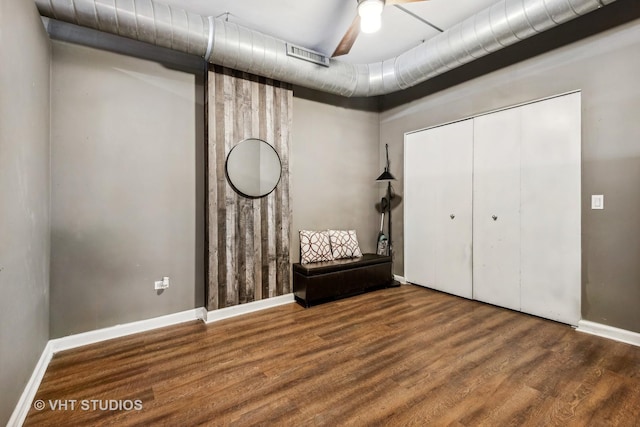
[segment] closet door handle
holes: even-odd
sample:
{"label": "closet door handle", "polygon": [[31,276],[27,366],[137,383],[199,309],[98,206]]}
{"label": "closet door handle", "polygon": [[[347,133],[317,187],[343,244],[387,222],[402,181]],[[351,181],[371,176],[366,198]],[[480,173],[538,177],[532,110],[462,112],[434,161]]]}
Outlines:
{"label": "closet door handle", "polygon": [[492,219],[495,221],[499,218],[495,215],[492,215]]}
{"label": "closet door handle", "polygon": [[455,215],[454,214],[450,214],[450,218],[453,220],[455,217]]}

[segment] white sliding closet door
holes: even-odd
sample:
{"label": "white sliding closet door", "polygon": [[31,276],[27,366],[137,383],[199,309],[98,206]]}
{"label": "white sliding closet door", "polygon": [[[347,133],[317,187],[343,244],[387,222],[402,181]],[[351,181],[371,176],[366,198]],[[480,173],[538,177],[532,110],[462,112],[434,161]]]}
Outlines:
{"label": "white sliding closet door", "polygon": [[473,202],[473,298],[482,301],[520,311],[520,157],[521,109],[514,108],[474,118],[474,167]]}
{"label": "white sliding closet door", "polygon": [[406,135],[405,143],[405,278],[410,282],[468,298],[472,297],[472,209],[473,123],[471,119]]}
{"label": "white sliding closet door", "polygon": [[435,289],[577,326],[581,316],[581,94],[571,93],[479,116],[450,124],[405,135],[405,276],[408,281]]}
{"label": "white sliding closet door", "polygon": [[434,226],[436,222],[436,190],[439,180],[438,164],[433,160],[438,157],[436,144],[428,144],[428,137],[422,132],[416,132],[405,136],[404,156],[405,160],[404,171],[405,178],[404,195],[404,247],[405,279],[410,282],[424,286],[432,287],[436,281],[436,235],[437,231]]}
{"label": "white sliding closet door", "polygon": [[522,106],[522,110],[521,217],[521,308],[524,312],[575,325],[581,318],[581,162],[581,121],[580,92]]}
{"label": "white sliding closet door", "polygon": [[437,189],[436,204],[437,217],[436,224],[436,261],[437,289],[467,298],[472,298],[472,213],[473,147],[473,120],[467,120],[433,129],[440,148],[439,152],[440,184]]}

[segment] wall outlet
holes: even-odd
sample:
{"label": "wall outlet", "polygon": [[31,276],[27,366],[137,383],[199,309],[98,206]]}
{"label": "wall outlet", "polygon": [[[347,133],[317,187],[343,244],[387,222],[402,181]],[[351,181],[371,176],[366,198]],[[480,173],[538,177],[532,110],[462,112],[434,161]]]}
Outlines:
{"label": "wall outlet", "polygon": [[154,289],[159,290],[170,288],[169,287],[170,284],[169,277],[163,277],[163,280],[154,282]]}

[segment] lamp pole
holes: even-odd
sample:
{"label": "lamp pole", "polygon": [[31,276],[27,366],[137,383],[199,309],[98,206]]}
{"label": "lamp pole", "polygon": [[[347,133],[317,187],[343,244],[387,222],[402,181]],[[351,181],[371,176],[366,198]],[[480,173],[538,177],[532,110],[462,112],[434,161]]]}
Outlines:
{"label": "lamp pole", "polygon": [[392,258],[393,262],[393,251],[392,228],[392,223],[391,192],[391,181],[388,181],[387,192],[388,220],[388,229],[389,237],[388,242],[389,254]]}
{"label": "lamp pole", "polygon": [[[389,236],[388,241],[388,253],[391,258],[391,262],[393,267],[393,251],[392,228],[392,206],[391,202],[392,196],[392,192],[391,181],[396,179],[390,172],[389,167],[388,144],[385,145],[386,151],[386,166],[383,173],[375,180],[379,182],[387,182],[387,190],[386,203],[381,204],[383,213],[388,208],[388,232]],[[400,283],[393,279],[391,286],[400,286]]]}

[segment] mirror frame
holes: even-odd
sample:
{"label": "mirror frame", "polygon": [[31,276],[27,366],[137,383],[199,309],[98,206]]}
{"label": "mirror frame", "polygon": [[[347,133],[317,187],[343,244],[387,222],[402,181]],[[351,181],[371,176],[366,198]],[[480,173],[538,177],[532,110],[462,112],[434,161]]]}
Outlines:
{"label": "mirror frame", "polygon": [[[257,199],[265,197],[272,193],[277,187],[282,177],[282,161],[280,156],[274,146],[259,138],[250,137],[242,140],[232,147],[225,159],[225,175],[229,184],[235,192],[244,197],[252,199]],[[229,174],[229,169],[228,167],[229,159],[236,148],[248,141],[257,141],[271,149],[276,156],[278,161],[279,169],[278,178],[268,192],[257,195],[250,195],[245,193],[237,188]]]}

